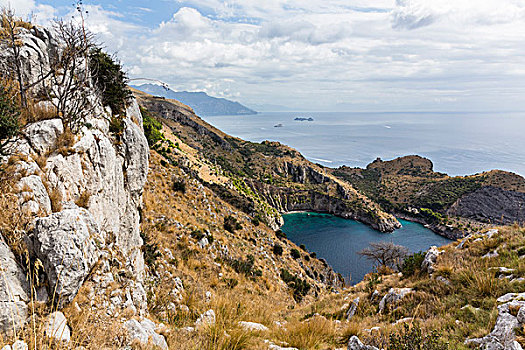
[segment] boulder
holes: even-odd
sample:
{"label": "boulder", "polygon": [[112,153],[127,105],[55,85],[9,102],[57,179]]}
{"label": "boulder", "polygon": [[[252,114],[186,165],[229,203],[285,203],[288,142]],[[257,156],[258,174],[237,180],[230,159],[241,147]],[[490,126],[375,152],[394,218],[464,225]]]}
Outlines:
{"label": "boulder", "polygon": [[198,330],[203,328],[210,327],[215,325],[216,319],[215,312],[211,309],[200,315],[195,324],[195,328]]}
{"label": "boulder", "polygon": [[33,238],[33,248],[36,255],[42,262],[48,278],[50,290],[55,291],[59,299],[59,305],[69,302],[73,299],[92,268],[100,256],[100,249],[104,244],[104,240],[95,221],[89,212],[83,208],[73,207],[46,217],[36,219]]}
{"label": "boulder", "polygon": [[421,265],[422,270],[427,272],[431,275],[434,271],[434,266],[437,261],[438,256],[442,253],[437,249],[437,247],[436,246],[432,246],[427,252],[423,261]]}
{"label": "boulder", "polygon": [[45,215],[49,215],[52,211],[50,198],[44,185],[40,177],[36,175],[31,175],[21,179],[17,186],[20,192],[18,195],[22,209],[31,214],[37,214],[40,212]]}
{"label": "boulder", "polygon": [[140,322],[134,319],[128,321],[124,323],[124,326],[127,330],[130,338],[132,342],[137,341],[144,345],[150,343],[162,349],[168,349],[167,343],[164,337],[156,332],[156,327],[155,323],[147,319],[144,319]]}
{"label": "boulder", "polygon": [[28,346],[25,342],[21,340],[16,340],[12,345],[8,345],[4,346],[1,350],[28,350]]}
{"label": "boulder", "polygon": [[411,291],[414,291],[410,288],[391,288],[388,293],[384,296],[380,302],[379,307],[379,312],[381,313],[384,311],[385,307],[389,305],[390,304],[394,304],[398,302],[408,294],[413,292]]}
{"label": "boulder", "polygon": [[376,347],[372,346],[364,345],[357,336],[352,336],[349,341],[347,350],[380,350]]}
{"label": "boulder", "polygon": [[351,320],[355,314],[359,305],[360,300],[359,296],[352,301],[352,302],[346,314],[346,317],[347,321]]}
{"label": "boulder", "polygon": [[24,272],[17,263],[13,254],[8,245],[4,241],[0,235],[0,333],[9,333],[17,332],[24,324],[28,316],[28,308],[26,304],[29,300],[29,286]]}
{"label": "boulder", "polygon": [[61,119],[50,119],[41,121],[31,124],[24,130],[24,134],[29,143],[34,151],[39,154],[42,155],[52,150],[58,137],[65,131]]}
{"label": "boulder", "polygon": [[60,342],[68,343],[70,342],[71,334],[69,326],[67,324],[67,320],[64,314],[58,311],[51,314],[46,318],[44,330],[44,334],[48,337]]}
{"label": "boulder", "polygon": [[266,331],[270,330],[265,326],[259,323],[252,322],[240,321],[239,324],[240,327],[247,331]]}

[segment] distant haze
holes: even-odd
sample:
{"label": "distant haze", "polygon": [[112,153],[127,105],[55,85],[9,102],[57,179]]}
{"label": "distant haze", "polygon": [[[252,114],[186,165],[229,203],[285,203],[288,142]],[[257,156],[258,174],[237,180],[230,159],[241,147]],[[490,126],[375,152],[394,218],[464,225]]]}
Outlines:
{"label": "distant haze", "polygon": [[[248,106],[265,105],[286,106],[294,110],[341,111],[510,111],[525,110],[525,44],[525,1],[519,0],[253,0],[183,0],[173,1],[105,0],[101,1],[85,0],[86,24],[110,52],[116,52],[132,78],[147,78],[164,80],[177,91],[204,91],[210,95],[234,100]],[[34,13],[37,21],[43,23],[57,16],[69,18],[76,15],[70,0],[0,0],[0,4],[10,4],[22,14]]]}
{"label": "distant haze", "polygon": [[228,100],[223,98],[216,98],[208,95],[204,92],[188,92],[186,91],[178,92],[153,84],[144,84],[137,86],[133,86],[137,89],[155,96],[161,96],[163,97],[177,100],[191,107],[197,115],[202,116],[231,115],[249,115],[256,114],[257,112],[244,106],[237,102]]}

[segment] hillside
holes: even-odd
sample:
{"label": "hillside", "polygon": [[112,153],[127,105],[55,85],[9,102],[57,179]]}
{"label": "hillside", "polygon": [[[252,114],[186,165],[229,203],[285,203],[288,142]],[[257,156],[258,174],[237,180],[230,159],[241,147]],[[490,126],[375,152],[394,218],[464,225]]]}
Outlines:
{"label": "hillside", "polygon": [[473,175],[452,177],[442,173],[434,172],[432,162],[428,159],[417,156],[408,156],[388,161],[376,160],[364,169],[344,167],[329,170],[333,175],[350,183],[361,192],[381,205],[383,209],[399,217],[403,217],[429,225],[436,232],[452,238],[462,237],[466,233],[472,232],[488,225],[505,225],[525,222],[525,178],[509,172],[495,170]]}
{"label": "hillside", "polygon": [[177,100],[191,107],[196,114],[200,116],[229,115],[248,115],[257,114],[257,112],[237,102],[222,98],[218,98],[210,96],[204,92],[174,91],[170,89],[166,89],[158,85],[152,84],[143,84],[138,86],[132,86],[135,88],[146,93],[171,99]]}

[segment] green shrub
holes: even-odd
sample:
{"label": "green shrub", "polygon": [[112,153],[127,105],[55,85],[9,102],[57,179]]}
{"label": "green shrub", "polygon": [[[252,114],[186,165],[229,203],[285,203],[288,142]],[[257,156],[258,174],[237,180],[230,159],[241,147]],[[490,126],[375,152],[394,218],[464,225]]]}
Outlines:
{"label": "green shrub", "polygon": [[121,141],[124,130],[124,122],[121,116],[112,116],[111,120],[110,118],[109,129],[110,133],[114,135],[117,141],[119,142]]}
{"label": "green shrub", "polygon": [[141,112],[143,120],[143,125],[144,133],[147,139],[149,146],[151,147],[164,138],[164,137],[161,131],[162,129],[162,123],[159,121],[150,113],[144,108],[140,107]]}
{"label": "green shrub", "polygon": [[283,251],[283,250],[282,246],[278,244],[274,244],[273,249],[272,249],[274,254],[280,256],[282,255]]}
{"label": "green shrub", "polygon": [[127,85],[128,79],[122,69],[121,64],[99,48],[91,50],[89,57],[89,68],[95,84],[102,95],[102,104],[111,108],[113,114],[118,114],[122,115],[125,109],[127,101],[131,98],[132,95]]}
{"label": "green shrub", "polygon": [[186,191],[186,182],[182,179],[176,179],[178,180],[174,180],[172,187],[173,190],[177,192],[185,193]]}
{"label": "green shrub", "polygon": [[427,335],[423,335],[419,326],[415,325],[411,328],[408,324],[404,324],[404,329],[399,334],[395,333],[390,334],[388,350],[448,350],[448,343],[443,342],[440,338],[442,337],[436,330]]}
{"label": "green shrub", "polygon": [[297,259],[299,259],[301,256],[300,252],[296,249],[295,248],[291,249],[290,253],[292,257],[292,258]]}
{"label": "green shrub", "polygon": [[153,266],[156,262],[157,258],[161,256],[161,253],[159,252],[157,244],[153,242],[150,242],[149,238],[144,232],[140,232],[140,235],[144,242],[142,246],[142,250],[144,255],[144,259],[145,263],[149,266]]}
{"label": "green shrub", "polygon": [[315,259],[317,256],[316,252],[311,252],[309,255],[310,257]]}
{"label": "green shrub", "polygon": [[254,278],[262,275],[262,271],[258,269],[254,269],[254,264],[255,260],[253,255],[248,255],[246,260],[234,259],[227,260],[227,262],[236,272],[240,274],[244,274],[245,276]]}
{"label": "green shrub", "polygon": [[307,251],[306,246],[303,244],[301,244],[300,247],[300,249],[304,250],[302,251]]}
{"label": "green shrub", "polygon": [[17,105],[9,98],[8,93],[4,87],[0,87],[0,155],[5,155],[5,148],[8,144],[9,140],[18,134],[20,130],[20,112]]}
{"label": "green shrub", "polygon": [[281,269],[281,272],[280,276],[283,281],[293,290],[293,298],[299,303],[303,298],[309,291],[311,287],[309,283],[305,280],[303,280],[294,275],[292,275],[289,271],[285,269]]}
{"label": "green shrub", "polygon": [[241,230],[242,229],[242,225],[240,224],[236,218],[231,215],[229,215],[225,217],[224,222],[224,229],[232,233],[233,233],[237,230]]}
{"label": "green shrub", "polygon": [[285,239],[287,238],[286,233],[285,233],[281,230],[280,229],[276,231],[276,236],[280,239]]}
{"label": "green shrub", "polygon": [[425,253],[421,252],[418,252],[411,255],[409,255],[404,259],[401,268],[400,266],[400,271],[402,272],[404,277],[408,277],[413,275],[418,271],[420,270],[421,266],[422,263],[425,257]]}

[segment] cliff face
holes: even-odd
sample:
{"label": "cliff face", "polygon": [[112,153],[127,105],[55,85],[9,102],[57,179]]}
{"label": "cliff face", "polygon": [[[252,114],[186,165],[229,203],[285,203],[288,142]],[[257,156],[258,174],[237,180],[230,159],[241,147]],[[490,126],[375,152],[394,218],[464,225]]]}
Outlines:
{"label": "cliff face", "polygon": [[[118,264],[132,276],[126,293],[131,296],[129,302],[137,312],[145,311],[145,294],[142,285],[144,274],[144,263],[139,226],[143,187],[146,180],[148,169],[149,148],[142,129],[142,117],[136,101],[131,99],[122,120],[122,133],[119,141],[110,130],[111,110],[103,106],[97,90],[93,88],[86,92],[90,101],[89,114],[78,131],[74,133],[66,129],[62,119],[51,119],[34,122],[25,127],[20,137],[11,146],[12,158],[8,161],[14,164],[11,178],[14,182],[13,188],[22,211],[32,222],[27,231],[21,233],[21,238],[26,244],[31,260],[38,259],[42,262],[47,283],[47,290],[42,293],[52,296],[55,291],[59,306],[72,300],[89,276],[98,274],[93,271],[96,263],[117,255]],[[50,32],[41,28],[23,31],[24,74],[29,82],[38,77],[37,70],[50,63],[50,55],[56,54],[57,43]],[[19,305],[28,301],[27,283],[20,282],[16,288],[25,290],[26,294],[12,299],[7,291],[17,283],[0,284],[0,304],[17,306],[15,311],[12,307],[0,309],[0,320],[8,319],[8,313],[19,314],[16,328],[26,320],[27,308]],[[12,323],[0,322],[0,329],[5,330],[12,328]],[[12,271],[16,271],[14,259],[9,258]],[[38,103],[45,105],[47,101],[43,100]]]}
{"label": "cliff face", "polygon": [[525,193],[521,192],[505,190],[501,188],[491,186],[487,186],[465,195],[459,199],[447,210],[447,214],[469,218],[477,221],[501,225],[509,225],[514,223],[523,224],[525,221]]}

